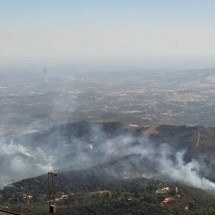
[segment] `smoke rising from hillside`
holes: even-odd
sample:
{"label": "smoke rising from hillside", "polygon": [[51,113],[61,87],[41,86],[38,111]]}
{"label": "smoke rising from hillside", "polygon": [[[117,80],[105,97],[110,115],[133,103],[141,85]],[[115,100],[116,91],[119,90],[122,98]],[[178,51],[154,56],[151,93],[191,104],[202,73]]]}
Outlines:
{"label": "smoke rising from hillside", "polygon": [[0,163],[0,187],[2,187],[6,185],[25,178],[37,176],[39,174],[52,170],[52,162],[47,155],[43,149],[38,148],[38,149],[34,151],[32,149],[31,151],[29,147],[24,146],[21,144],[17,144],[12,141],[12,140],[8,143],[5,139],[1,140]]}
{"label": "smoke rising from hillside", "polygon": [[205,178],[200,176],[200,171],[202,167],[202,164],[196,160],[191,160],[190,162],[186,163],[184,159],[185,154],[186,152],[185,150],[179,151],[175,154],[175,162],[168,158],[168,156],[170,156],[168,149],[167,151],[162,151],[164,152],[162,155],[162,159],[159,159],[160,167],[160,171],[161,175],[167,176],[172,179],[177,181],[182,182],[188,185],[202,189],[207,190],[214,190],[215,192],[215,183],[212,182]]}
{"label": "smoke rising from hillside", "polygon": [[[188,162],[185,162],[185,158],[186,150],[184,149],[177,151],[170,146],[170,145],[165,143],[160,145],[157,147],[153,146],[146,137],[142,139],[137,140],[142,144],[133,146],[130,144],[137,141],[130,136],[122,136],[118,138],[121,140],[113,141],[109,142],[107,149],[107,151],[118,152],[122,155],[135,154],[140,154],[156,167],[157,173],[158,175],[168,177],[169,179],[181,182],[190,186],[206,190],[215,190],[215,183],[214,183],[200,175],[201,170],[206,168],[210,168],[206,164],[201,162],[194,159]],[[115,146],[117,141],[124,146],[120,150]]]}
{"label": "smoke rising from hillside", "polygon": [[[159,176],[184,183],[191,186],[206,190],[211,190],[215,191],[215,184],[207,179],[201,176],[200,172],[204,168],[209,168],[206,164],[196,160],[191,160],[186,163],[184,158],[186,153],[185,149],[176,150],[171,145],[166,143],[158,145],[151,144],[147,135],[140,137],[136,137],[130,134],[118,134],[120,135],[110,137],[104,132],[100,126],[97,125],[90,128],[90,138],[80,138],[73,136],[68,139],[58,132],[55,134],[49,134],[47,144],[37,144],[26,141],[17,142],[12,140],[8,142],[4,139],[1,140],[0,162],[0,186],[2,187],[8,184],[24,178],[33,177],[47,172],[54,169],[76,169],[87,168],[107,161],[111,158],[118,158],[126,155],[137,154],[142,156],[149,165],[154,167],[151,171],[151,175]],[[137,157],[134,165],[138,165],[141,170],[141,174],[144,174],[144,167]],[[110,174],[117,175],[115,171],[110,171]]]}

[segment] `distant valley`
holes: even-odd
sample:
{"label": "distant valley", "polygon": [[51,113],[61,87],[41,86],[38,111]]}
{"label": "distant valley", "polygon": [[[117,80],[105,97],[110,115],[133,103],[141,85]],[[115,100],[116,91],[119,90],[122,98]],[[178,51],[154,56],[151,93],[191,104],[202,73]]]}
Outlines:
{"label": "distant valley", "polygon": [[37,77],[31,75],[14,79],[8,76],[4,76],[4,81],[0,81],[0,140],[1,144],[0,161],[0,202],[3,209],[8,209],[27,214],[47,214],[47,172],[55,170],[59,172],[57,179],[58,188],[56,195],[59,214],[131,214],[133,210],[138,214],[198,214],[214,214],[215,176],[215,100],[214,69],[202,69],[177,72],[146,72],[137,71],[130,73],[129,71],[121,72],[114,71],[102,74],[98,72],[86,73],[70,73],[58,76],[53,73],[39,73]]}

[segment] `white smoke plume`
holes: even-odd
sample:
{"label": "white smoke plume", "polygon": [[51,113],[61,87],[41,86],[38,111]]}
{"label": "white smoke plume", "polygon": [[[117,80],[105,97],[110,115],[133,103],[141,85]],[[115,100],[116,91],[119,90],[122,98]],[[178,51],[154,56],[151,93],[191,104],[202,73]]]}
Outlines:
{"label": "white smoke plume", "polygon": [[184,150],[181,151],[178,151],[175,155],[175,162],[168,158],[168,151],[165,151],[162,155],[162,159],[159,159],[160,167],[160,172],[161,174],[169,177],[170,178],[188,185],[198,188],[206,190],[215,191],[215,183],[212,182],[205,178],[200,176],[201,164],[196,160],[191,160],[190,162],[186,163],[185,164],[184,157],[186,151]]}
{"label": "white smoke plume", "polygon": [[40,148],[39,147],[35,150],[34,151],[20,144],[17,144],[12,141],[8,144],[5,140],[1,140],[0,161],[0,187],[2,187],[6,185],[22,179],[24,178],[33,177],[53,169],[53,160]]}
{"label": "white smoke plume", "polygon": [[[176,150],[169,144],[163,143],[165,144],[156,145],[152,144],[146,135],[143,137],[135,137],[129,134],[121,134],[117,136],[110,137],[103,131],[99,125],[91,126],[91,139],[87,142],[85,138],[72,137],[71,141],[67,141],[57,133],[56,136],[50,136],[49,140],[46,144],[34,145],[29,142],[17,143],[12,140],[8,143],[6,139],[1,139],[0,163],[0,188],[11,183],[24,178],[34,177],[54,169],[77,169],[86,168],[107,161],[111,158],[119,158],[126,155],[136,154],[140,154],[147,162],[152,164],[156,167],[152,175],[160,176],[170,180],[178,181],[191,186],[201,189],[215,191],[215,183],[203,177],[200,173],[202,168],[206,168],[205,164],[197,160],[191,160],[186,162],[184,157],[186,153],[186,149]],[[136,164],[141,165],[137,157]],[[114,174],[112,171],[110,174]]]}
{"label": "white smoke plume", "polygon": [[106,153],[114,155],[119,155],[140,154],[147,159],[148,162],[152,162],[156,165],[156,169],[159,175],[167,177],[172,180],[178,181],[191,186],[205,190],[215,191],[215,183],[211,181],[206,178],[202,177],[200,173],[203,168],[207,168],[207,166],[203,163],[194,159],[188,162],[185,162],[185,158],[186,150],[182,149],[183,150],[176,151],[168,144],[164,143],[156,147],[151,144],[146,136],[137,140],[142,144],[134,145],[133,144],[136,140],[131,136],[122,135],[110,141],[106,141],[105,148]]}

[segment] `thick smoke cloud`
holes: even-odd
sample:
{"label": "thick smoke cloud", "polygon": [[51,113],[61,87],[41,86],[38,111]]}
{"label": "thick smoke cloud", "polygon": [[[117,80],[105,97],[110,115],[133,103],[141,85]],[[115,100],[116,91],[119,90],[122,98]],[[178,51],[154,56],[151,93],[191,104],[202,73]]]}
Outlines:
{"label": "thick smoke cloud", "polygon": [[179,181],[191,186],[206,190],[211,190],[215,191],[215,183],[212,182],[205,178],[200,176],[200,173],[202,164],[196,160],[193,160],[187,163],[184,160],[184,156],[186,152],[185,150],[179,151],[175,154],[175,162],[168,158],[169,153],[168,149],[167,151],[163,151],[162,158],[163,159],[159,159],[160,167],[160,171],[161,175],[165,175],[174,180]]}
{"label": "thick smoke cloud", "polygon": [[[66,138],[58,133],[53,136],[49,136],[49,141],[44,144],[35,145],[30,142],[18,142],[11,140],[1,139],[0,164],[0,185],[1,187],[21,179],[36,176],[47,172],[54,169],[76,169],[87,168],[107,161],[114,158],[119,158],[127,155],[140,155],[153,169],[147,169],[147,174],[146,173],[144,167],[137,156],[134,165],[138,165],[142,175],[146,175],[149,174],[153,177],[158,177],[181,182],[188,185],[202,189],[215,191],[215,184],[202,176],[201,171],[210,167],[201,161],[195,160],[185,161],[186,150],[184,149],[177,150],[171,146],[171,144],[164,143],[159,145],[155,145],[151,143],[147,135],[140,137],[136,137],[130,134],[122,134],[110,137],[103,131],[99,125],[91,126],[90,138],[80,138],[73,136],[69,139]],[[117,175],[115,171],[110,171],[110,174]]]}
{"label": "thick smoke cloud", "polygon": [[[193,159],[189,162],[185,162],[185,158],[186,150],[182,149],[182,150],[177,151],[170,146],[170,145],[165,143],[155,147],[149,141],[147,137],[141,138],[142,139],[137,139],[140,144],[133,146],[131,144],[137,141],[132,138],[134,137],[128,136],[121,136],[112,141],[108,141],[106,145],[106,150],[108,154],[108,152],[115,153],[115,155],[141,154],[145,158],[147,162],[152,163],[156,170],[156,172],[152,172],[151,175],[166,177],[172,180],[178,181],[191,186],[202,189],[206,190],[215,191],[215,184],[209,180],[201,176],[200,172],[202,171],[206,172],[207,167],[210,172],[209,168],[213,168],[210,165],[210,167],[203,162]],[[119,145],[124,146],[119,148]]]}
{"label": "thick smoke cloud", "polygon": [[52,170],[53,160],[45,153],[43,149],[39,148],[38,149],[33,151],[29,148],[24,146],[23,145],[14,143],[12,140],[8,143],[4,138],[3,140],[1,140],[0,163],[0,187],[2,187],[6,185],[16,181],[24,178],[36,176],[39,174]]}

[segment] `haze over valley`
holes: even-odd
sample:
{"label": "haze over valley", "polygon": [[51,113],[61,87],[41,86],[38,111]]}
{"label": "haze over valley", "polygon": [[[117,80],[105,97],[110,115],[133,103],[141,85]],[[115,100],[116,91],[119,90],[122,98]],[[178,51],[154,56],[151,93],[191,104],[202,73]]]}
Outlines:
{"label": "haze over valley", "polygon": [[[36,177],[49,171],[56,170],[60,172],[59,178],[61,185],[59,191],[67,194],[86,186],[92,186],[92,190],[97,188],[98,183],[105,183],[98,189],[112,189],[112,183],[130,183],[133,179],[146,180],[150,184],[157,180],[161,183],[158,187],[155,183],[153,189],[164,186],[180,187],[181,193],[188,192],[184,186],[189,186],[188,190],[199,189],[206,193],[208,199],[213,197],[215,188],[214,163],[214,142],[215,138],[214,125],[214,86],[215,69],[204,69],[175,72],[152,72],[138,71],[133,73],[123,72],[100,73],[96,72],[86,73],[70,73],[58,75],[43,69],[36,78],[30,75],[24,80],[7,76],[1,84],[1,97],[0,101],[1,113],[1,142],[2,150],[0,155],[1,165],[0,185],[3,189],[1,201],[13,209],[16,197],[25,204],[34,203],[26,195],[34,197],[39,196],[40,201],[46,201],[43,195],[47,192],[44,186],[46,176],[17,182],[22,179]],[[99,180],[89,185],[87,180]],[[27,207],[23,206],[20,210],[26,213]],[[191,193],[183,198],[193,198]],[[153,196],[155,191],[151,190],[148,194]],[[171,185],[171,183],[180,183],[180,185]],[[75,187],[69,185],[71,180]],[[73,202],[68,195],[68,201]],[[187,206],[182,203],[182,209]],[[176,201],[184,201],[190,201],[182,199]],[[81,184],[76,184],[77,179]],[[68,186],[65,191],[63,186]],[[11,192],[15,194],[7,196]],[[194,214],[196,209],[192,209]]]}
{"label": "haze over valley", "polygon": [[21,0],[0,0],[0,214],[43,215],[47,214],[70,215],[215,215],[215,107],[215,0],[209,0],[92,0]]}
{"label": "haze over valley", "polygon": [[39,75],[35,78],[31,75],[25,80],[19,78],[20,72],[14,77],[3,78],[0,84],[1,95],[0,106],[1,110],[0,127],[0,132],[2,135],[17,131],[23,133],[27,133],[44,129],[53,125],[82,120],[105,121],[118,121],[143,125],[171,124],[174,125],[192,125],[215,126],[214,114],[215,90],[214,84],[215,78],[215,70],[211,69],[194,70],[171,72],[153,72],[149,71],[127,72],[119,72],[101,73],[97,72],[85,73],[72,73],[65,75],[53,75],[51,71],[42,69],[37,72]]}

